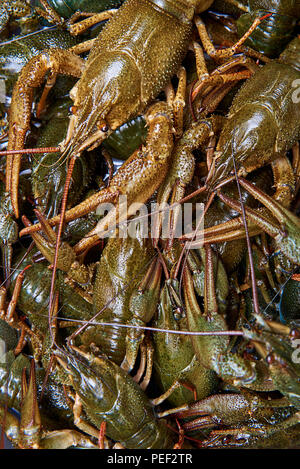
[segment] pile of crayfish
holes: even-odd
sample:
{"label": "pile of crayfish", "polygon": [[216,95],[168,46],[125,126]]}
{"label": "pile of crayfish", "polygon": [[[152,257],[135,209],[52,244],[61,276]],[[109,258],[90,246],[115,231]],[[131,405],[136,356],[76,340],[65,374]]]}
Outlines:
{"label": "pile of crayfish", "polygon": [[0,157],[0,245],[2,257],[0,279],[0,423],[4,437],[16,448],[55,449],[74,447],[99,449],[296,448],[300,446],[300,159],[300,70],[299,1],[278,0],[70,0],[0,1]]}

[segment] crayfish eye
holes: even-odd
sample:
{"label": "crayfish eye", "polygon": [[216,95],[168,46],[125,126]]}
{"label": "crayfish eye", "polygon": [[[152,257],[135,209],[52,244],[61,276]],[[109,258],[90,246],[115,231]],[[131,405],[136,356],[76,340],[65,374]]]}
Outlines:
{"label": "crayfish eye", "polygon": [[274,364],[276,360],[274,353],[270,353],[266,358],[267,363],[271,365],[272,364]]}

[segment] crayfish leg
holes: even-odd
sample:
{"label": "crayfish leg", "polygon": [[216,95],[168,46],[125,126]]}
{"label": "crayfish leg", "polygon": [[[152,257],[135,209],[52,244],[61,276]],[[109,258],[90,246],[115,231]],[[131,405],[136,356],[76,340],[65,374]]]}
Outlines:
{"label": "crayfish leg", "polygon": [[18,318],[16,311],[17,302],[21,290],[25,272],[32,265],[27,265],[18,275],[15,284],[11,300],[6,308],[6,288],[1,286],[0,291],[0,318],[6,322],[12,327],[22,332],[15,350],[15,355],[21,352],[22,349],[25,344],[25,334],[29,335],[36,338],[36,335],[25,322]]}
{"label": "crayfish leg", "polygon": [[98,439],[99,435],[99,430],[94,427],[85,421],[82,417],[82,403],[78,394],[76,394],[73,408],[74,418],[74,423],[79,429],[92,436]]}
{"label": "crayfish leg", "polygon": [[[229,61],[219,66],[210,74],[205,72],[198,76],[198,81],[193,88],[191,98],[193,102],[200,93],[203,98],[207,96],[213,87],[218,87],[233,83],[237,83],[238,81],[250,78],[258,69],[257,65],[249,58],[243,55],[243,56],[233,58]],[[244,66],[245,70],[240,71],[239,68]]]}
{"label": "crayfish leg", "polygon": [[[266,440],[266,447],[278,447],[278,441],[275,435],[279,433],[279,438],[281,441],[280,432],[282,432],[289,435],[292,427],[299,424],[300,420],[300,413],[298,412],[283,421],[278,423],[275,425],[262,425],[257,428],[245,425],[238,428],[231,428],[219,430],[215,430],[211,432],[208,439],[201,442],[201,447],[208,447],[212,448],[217,447],[223,448],[244,447],[251,447],[252,442],[254,446],[258,439]],[[268,446],[268,439],[270,439],[270,443]],[[286,445],[291,443],[282,443]],[[262,442],[262,448],[264,447]]]}
{"label": "crayfish leg", "polygon": [[34,7],[36,12],[50,23],[54,23],[55,25],[60,26],[64,23],[64,19],[61,17],[59,15],[54,8],[50,5],[49,4],[47,0],[40,0],[40,4],[41,4],[43,8],[36,6]]}
{"label": "crayfish leg", "polygon": [[286,208],[289,208],[292,201],[294,197],[296,189],[295,185],[296,185],[295,177],[292,166],[290,162],[285,153],[271,163],[274,180],[274,184],[276,188],[276,193],[271,197],[281,204]]}

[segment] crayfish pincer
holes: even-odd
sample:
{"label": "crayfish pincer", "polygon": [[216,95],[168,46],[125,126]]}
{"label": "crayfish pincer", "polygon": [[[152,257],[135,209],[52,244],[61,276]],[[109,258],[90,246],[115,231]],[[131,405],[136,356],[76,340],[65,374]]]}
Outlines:
{"label": "crayfish pincer", "polygon": [[[83,352],[77,348],[73,348],[63,354],[58,350],[56,354],[58,361],[69,374],[76,393],[74,409],[74,422],[81,430],[98,438],[101,423],[106,421],[106,435],[119,443],[127,449],[159,449],[171,447],[172,433],[162,421],[156,419],[153,412],[153,406],[141,389],[128,374],[114,363],[106,358]],[[81,417],[82,407],[92,425]]]}
{"label": "crayfish pincer", "polygon": [[[48,49],[30,61],[23,69],[14,90],[11,107],[8,150],[19,150],[23,148],[27,131],[29,127],[34,88],[41,85],[47,72],[49,74],[46,91],[53,85],[58,74],[72,75],[80,79],[69,93],[73,101],[72,114],[66,137],[59,147],[65,155],[79,156],[84,149],[94,149],[114,130],[131,118],[144,111],[146,107],[167,84],[172,76],[177,72],[191,40],[192,22],[195,12],[199,13],[212,5],[212,0],[127,0],[111,18],[95,41],[86,62],[75,54],[82,52],[82,48],[65,51],[58,49]],[[17,190],[20,165],[20,153],[12,157],[8,155],[6,189],[10,191],[15,215],[18,217],[18,195]],[[95,15],[95,22],[99,22],[99,16]],[[101,19],[110,18],[102,15]]]}

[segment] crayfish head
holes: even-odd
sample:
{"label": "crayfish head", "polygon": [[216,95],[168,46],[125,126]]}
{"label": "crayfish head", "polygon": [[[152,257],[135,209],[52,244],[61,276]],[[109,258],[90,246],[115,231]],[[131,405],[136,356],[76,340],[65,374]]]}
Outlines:
{"label": "crayfish head", "polygon": [[117,396],[117,390],[113,370],[111,370],[111,363],[108,359],[100,357],[96,357],[92,354],[84,352],[77,347],[71,346],[64,353],[60,350],[56,350],[55,354],[59,363],[69,375],[76,393],[78,394],[88,414],[92,414],[95,412],[105,412],[111,408]]}

